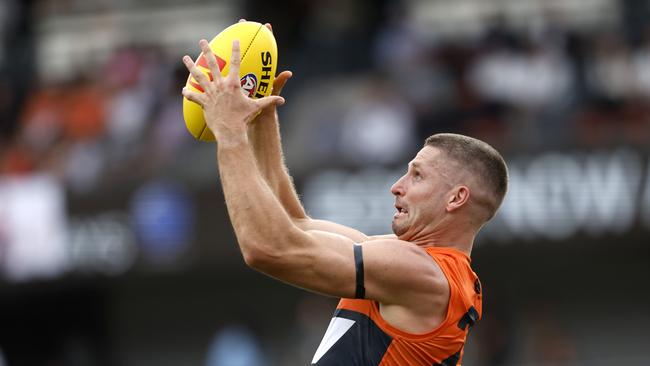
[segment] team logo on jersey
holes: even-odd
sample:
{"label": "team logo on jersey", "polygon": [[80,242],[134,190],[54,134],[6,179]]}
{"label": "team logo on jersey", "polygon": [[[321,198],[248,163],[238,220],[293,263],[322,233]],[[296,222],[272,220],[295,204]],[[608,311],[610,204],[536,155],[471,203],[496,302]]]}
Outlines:
{"label": "team logo on jersey", "polygon": [[245,75],[240,79],[242,89],[248,97],[253,97],[256,91],[257,87],[257,78],[254,73],[250,73]]}

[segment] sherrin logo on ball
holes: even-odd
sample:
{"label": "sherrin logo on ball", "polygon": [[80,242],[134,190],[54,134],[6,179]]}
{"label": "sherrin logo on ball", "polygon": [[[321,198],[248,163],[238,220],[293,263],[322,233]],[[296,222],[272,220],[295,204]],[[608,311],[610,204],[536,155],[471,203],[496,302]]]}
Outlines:
{"label": "sherrin logo on ball", "polygon": [[[209,45],[217,60],[222,76],[226,76],[229,70],[232,47],[232,43],[235,39],[240,41],[241,56],[240,77],[242,89],[246,95],[252,98],[261,98],[271,94],[277,67],[277,45],[272,32],[261,23],[247,21],[237,23],[228,27],[210,41]],[[183,115],[187,129],[196,139],[204,141],[214,141],[215,137],[206,124],[201,106],[183,97]],[[206,59],[202,53],[196,60],[197,67],[213,81]],[[190,75],[185,85],[191,91],[204,92],[196,80]]]}

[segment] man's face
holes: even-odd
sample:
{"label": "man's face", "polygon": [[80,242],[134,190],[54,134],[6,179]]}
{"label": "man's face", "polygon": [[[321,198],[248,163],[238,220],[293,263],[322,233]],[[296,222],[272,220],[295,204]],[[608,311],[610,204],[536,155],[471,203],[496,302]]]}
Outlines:
{"label": "man's face", "polygon": [[445,212],[445,198],[448,192],[452,187],[452,181],[448,174],[448,170],[445,164],[444,154],[437,148],[427,146],[420,150],[416,156],[409,164],[407,172],[391,187],[391,191],[395,196],[395,206],[397,210],[393,218],[392,225],[393,232],[402,240],[407,240],[424,231],[433,230]]}

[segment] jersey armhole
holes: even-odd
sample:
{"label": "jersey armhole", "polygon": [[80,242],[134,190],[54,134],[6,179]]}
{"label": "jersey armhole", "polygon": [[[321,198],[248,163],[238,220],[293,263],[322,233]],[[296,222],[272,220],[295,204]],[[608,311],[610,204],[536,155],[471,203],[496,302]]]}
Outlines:
{"label": "jersey armhole", "polygon": [[392,325],[381,316],[380,309],[380,304],[376,301],[372,299],[371,306],[371,313],[376,323],[380,328],[391,336],[407,339],[411,341],[426,341],[433,337],[450,322],[452,313],[453,305],[455,305],[454,286],[452,286],[449,276],[436,258],[431,255],[431,259],[435,261],[441,269],[447,280],[449,288],[449,297],[445,316],[442,322],[437,326],[428,332],[419,334],[406,332]]}

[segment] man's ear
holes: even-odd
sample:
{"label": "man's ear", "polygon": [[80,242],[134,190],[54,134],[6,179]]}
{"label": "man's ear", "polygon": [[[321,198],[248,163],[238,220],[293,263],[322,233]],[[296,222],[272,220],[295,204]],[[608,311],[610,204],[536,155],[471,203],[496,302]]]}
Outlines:
{"label": "man's ear", "polygon": [[470,189],[466,186],[460,185],[455,187],[450,193],[448,197],[446,208],[447,212],[451,212],[456,210],[460,208],[466,204],[469,200],[470,194]]}

